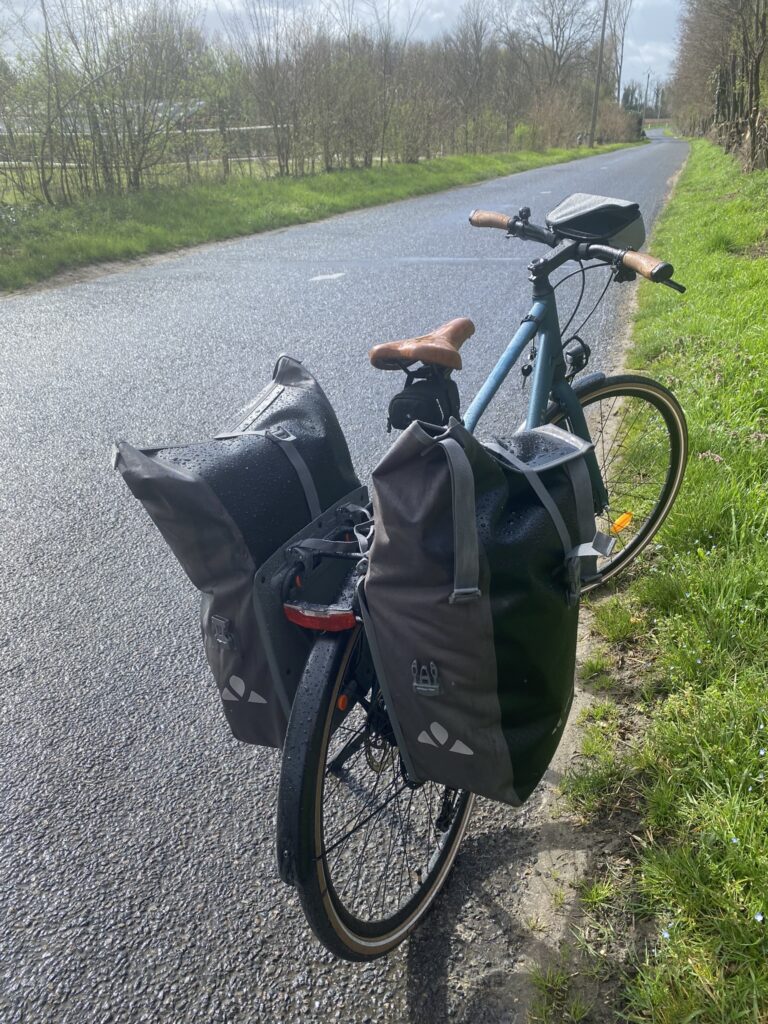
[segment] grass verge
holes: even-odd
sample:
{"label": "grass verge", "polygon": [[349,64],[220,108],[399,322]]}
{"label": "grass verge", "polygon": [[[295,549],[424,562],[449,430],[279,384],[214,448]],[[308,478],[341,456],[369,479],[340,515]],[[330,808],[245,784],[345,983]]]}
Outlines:
{"label": "grass verge", "polygon": [[446,157],[417,164],[386,165],[381,168],[285,179],[244,179],[151,189],[130,196],[98,197],[65,208],[0,206],[0,290],[11,290],[50,277],[60,271],[106,261],[125,259],[321,219],[343,212],[435,192],[457,186],[623,148],[626,144],[597,147],[488,155]]}
{"label": "grass verge", "polygon": [[684,488],[657,548],[621,595],[609,601],[596,620],[605,643],[651,661],[650,677],[666,698],[652,700],[644,737],[608,756],[602,747],[572,780],[572,797],[588,812],[620,803],[640,811],[643,828],[632,886],[632,911],[650,922],[650,936],[629,981],[621,1020],[659,1024],[764,1024],[768,1019],[768,633],[768,318],[768,171],[744,176],[734,160],[706,142],[696,142],[672,200],[655,229],[652,249],[674,264],[689,293],[681,300],[662,288],[642,287],[630,361],[670,384],[688,413],[692,454]]}

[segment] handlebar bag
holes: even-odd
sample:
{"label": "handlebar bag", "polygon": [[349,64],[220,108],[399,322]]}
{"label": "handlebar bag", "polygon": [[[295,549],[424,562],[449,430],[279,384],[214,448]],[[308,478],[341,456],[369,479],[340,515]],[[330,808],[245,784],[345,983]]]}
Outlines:
{"label": "handlebar bag", "polygon": [[[184,445],[138,449],[122,441],[116,446],[115,465],[135,497],[139,499],[201,596],[201,626],[206,655],[219,689],[225,715],[235,738],[250,743],[281,747],[292,702],[311,641],[308,633],[284,619],[281,594],[290,560],[285,557],[295,540],[326,534],[341,505],[363,503],[366,494],[355,474],[344,435],[328,399],[314,377],[296,360],[282,355],[275,366],[272,382],[240,413],[234,426],[219,433],[214,439]],[[329,561],[323,568],[331,595],[349,566]]]}
{"label": "handlebar bag", "polygon": [[526,800],[544,774],[560,741],[572,702],[579,605],[581,561],[605,553],[606,545],[596,536],[591,483],[584,457],[592,445],[552,425],[521,432],[504,445],[494,441],[484,446],[453,419],[448,429],[415,422],[400,436],[373,473],[374,536],[360,596],[364,623],[378,677],[408,776],[415,782],[430,780],[517,806]]}

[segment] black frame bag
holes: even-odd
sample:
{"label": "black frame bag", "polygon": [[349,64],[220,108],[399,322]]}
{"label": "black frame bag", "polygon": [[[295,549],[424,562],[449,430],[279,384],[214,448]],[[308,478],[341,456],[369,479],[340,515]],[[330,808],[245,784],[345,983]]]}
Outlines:
{"label": "black frame bag", "polygon": [[[218,686],[226,718],[236,739],[251,743],[281,747],[292,702],[311,643],[311,635],[284,618],[282,598],[297,570],[295,551],[308,538],[332,536],[361,518],[356,511],[368,498],[353,469],[348,447],[331,405],[315,378],[296,360],[282,355],[275,366],[272,383],[241,412],[235,425],[210,440],[185,445],[139,450],[122,441],[116,446],[115,465],[133,494],[139,499],[197,589],[201,592],[201,624],[206,656]],[[324,559],[311,580],[315,594],[335,596],[348,568],[343,562]]]}

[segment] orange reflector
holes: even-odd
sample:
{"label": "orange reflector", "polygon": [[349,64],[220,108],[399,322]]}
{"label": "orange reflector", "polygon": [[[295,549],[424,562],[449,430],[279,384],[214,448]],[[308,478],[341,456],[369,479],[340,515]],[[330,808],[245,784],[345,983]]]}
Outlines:
{"label": "orange reflector", "polygon": [[624,530],[630,525],[634,518],[633,513],[627,512],[617,518],[612,525],[611,530],[612,534],[617,535]]}
{"label": "orange reflector", "polygon": [[341,694],[338,698],[336,704],[338,710],[343,712],[347,709],[349,702],[348,696],[345,694]]}
{"label": "orange reflector", "polygon": [[354,612],[346,609],[340,609],[324,606],[283,604],[284,614],[289,621],[295,624],[312,630],[321,631],[338,632],[354,628],[356,624]]}

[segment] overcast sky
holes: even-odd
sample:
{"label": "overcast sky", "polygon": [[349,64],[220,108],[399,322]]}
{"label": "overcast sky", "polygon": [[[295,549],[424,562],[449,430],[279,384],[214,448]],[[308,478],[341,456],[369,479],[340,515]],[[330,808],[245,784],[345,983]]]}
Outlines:
{"label": "overcast sky", "polygon": [[[665,79],[670,73],[676,47],[677,23],[681,0],[634,0],[627,36],[623,77],[625,82],[634,79],[645,81],[648,70],[652,69],[654,78]],[[424,38],[431,38],[451,29],[463,0],[421,0],[419,21],[414,36]],[[416,0],[392,0],[392,6],[402,19],[407,19],[407,10],[415,8]],[[238,0],[203,0],[216,21],[214,10],[238,5]]]}
{"label": "overcast sky", "polygon": [[[669,74],[675,51],[677,23],[681,0],[634,0],[632,15],[628,28],[625,59],[624,80],[644,80],[648,70],[652,68],[654,77],[664,79]],[[421,0],[421,15],[415,35],[424,38],[433,37],[451,28],[463,0]],[[239,0],[201,0],[209,27],[218,27],[217,8],[226,10],[232,4],[236,9]],[[36,6],[35,0],[0,0],[0,15],[3,9],[20,10]],[[414,4],[414,0],[393,0],[393,7],[403,12]]]}
{"label": "overcast sky", "polygon": [[[653,77],[663,79],[669,75],[676,48],[677,24],[681,0],[634,0],[631,18],[628,27],[623,78],[626,82],[631,79],[644,80],[649,69],[653,69]],[[462,0],[423,0],[422,13],[416,34],[423,37],[431,37],[450,30]],[[408,0],[400,0],[404,5]]]}
{"label": "overcast sky", "polygon": [[680,0],[634,0],[632,15],[628,28],[625,61],[624,79],[644,79],[649,68],[653,69],[655,77],[665,79],[670,72],[676,49],[677,24],[680,8]]}

